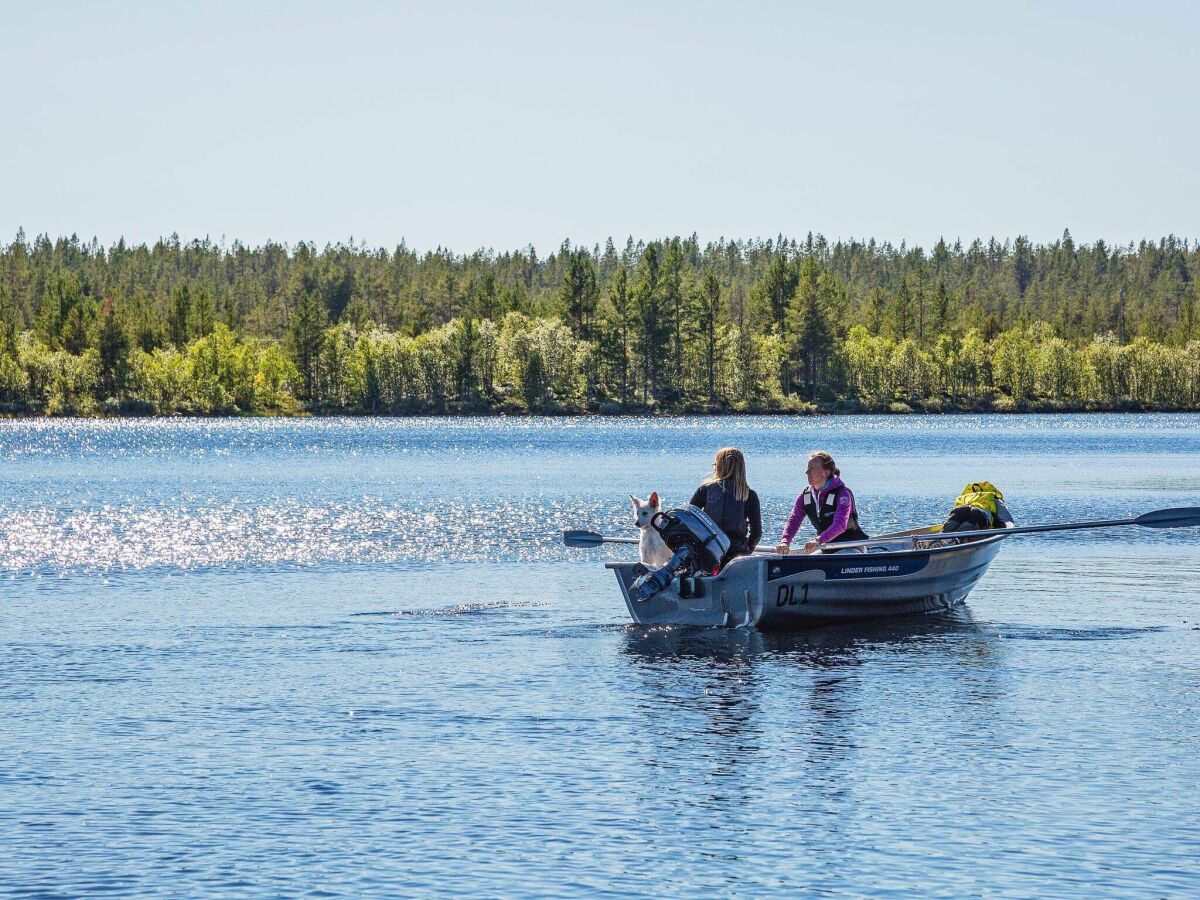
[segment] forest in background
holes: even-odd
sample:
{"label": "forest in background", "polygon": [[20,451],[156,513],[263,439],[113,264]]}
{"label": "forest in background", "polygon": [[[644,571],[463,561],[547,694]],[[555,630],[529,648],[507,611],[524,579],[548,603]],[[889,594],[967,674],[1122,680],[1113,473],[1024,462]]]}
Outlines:
{"label": "forest in background", "polygon": [[1068,232],[1054,243],[1035,245],[1024,237],[920,247],[821,238],[700,242],[693,237],[587,247],[566,244],[542,259],[535,251],[455,253],[347,244],[247,245],[163,239],[151,246],[19,234],[0,250],[0,412],[19,415],[561,413],[1200,409],[1200,244],[1172,237],[1121,246],[1076,244]]}

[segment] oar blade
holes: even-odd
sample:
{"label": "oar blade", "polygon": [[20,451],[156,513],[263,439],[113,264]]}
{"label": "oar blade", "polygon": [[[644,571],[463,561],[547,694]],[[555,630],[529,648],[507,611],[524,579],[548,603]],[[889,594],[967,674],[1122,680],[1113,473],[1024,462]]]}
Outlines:
{"label": "oar blade", "polygon": [[603,536],[595,532],[586,530],[564,530],[562,536],[563,543],[568,547],[583,548],[591,548],[600,546],[604,541]]}
{"label": "oar blade", "polygon": [[1183,507],[1158,510],[1144,514],[1133,520],[1133,524],[1145,527],[1158,528],[1193,527],[1200,526],[1200,507]]}

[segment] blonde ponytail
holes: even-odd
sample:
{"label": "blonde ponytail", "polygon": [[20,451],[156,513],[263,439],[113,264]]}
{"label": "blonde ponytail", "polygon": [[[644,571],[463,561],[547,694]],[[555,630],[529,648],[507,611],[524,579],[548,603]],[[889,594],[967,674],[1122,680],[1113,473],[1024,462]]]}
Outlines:
{"label": "blonde ponytail", "polygon": [[744,456],[737,447],[726,447],[717,451],[714,462],[712,473],[704,480],[703,485],[713,485],[730,479],[733,483],[733,491],[735,499],[743,502],[748,498],[749,492]]}

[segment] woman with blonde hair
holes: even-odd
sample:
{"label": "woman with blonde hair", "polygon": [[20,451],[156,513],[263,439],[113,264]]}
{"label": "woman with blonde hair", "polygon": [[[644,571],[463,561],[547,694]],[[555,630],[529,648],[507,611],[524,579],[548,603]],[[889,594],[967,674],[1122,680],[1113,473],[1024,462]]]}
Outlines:
{"label": "woman with blonde hair", "polygon": [[810,453],[807,469],[808,485],[797,499],[785,527],[782,541],[776,550],[784,554],[788,553],[792,540],[806,517],[817,532],[817,539],[806,542],[804,552],[809,553],[821,550],[826,544],[869,539],[859,526],[857,510],[853,494],[840,477],[840,471],[831,455],[823,450]]}
{"label": "woman with blonde hair", "polygon": [[760,503],[757,493],[748,486],[744,456],[737,447],[726,447],[717,451],[712,472],[697,489],[691,499],[691,504],[704,510],[730,539],[730,548],[720,563],[723,567],[730,559],[752,553],[761,538],[762,532]]}

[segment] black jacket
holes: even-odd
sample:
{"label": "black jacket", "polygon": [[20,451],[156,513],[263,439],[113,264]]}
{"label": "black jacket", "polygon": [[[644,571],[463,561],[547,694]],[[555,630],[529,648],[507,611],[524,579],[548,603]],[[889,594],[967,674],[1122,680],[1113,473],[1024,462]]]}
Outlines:
{"label": "black jacket", "polygon": [[731,544],[727,558],[751,553],[758,544],[762,534],[760,503],[757,493],[751,489],[745,501],[735,500],[731,482],[721,482],[716,484],[702,484],[692,496],[690,504],[704,510],[729,537]]}

